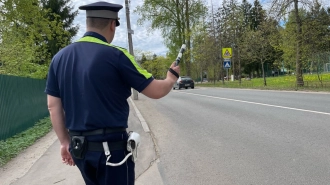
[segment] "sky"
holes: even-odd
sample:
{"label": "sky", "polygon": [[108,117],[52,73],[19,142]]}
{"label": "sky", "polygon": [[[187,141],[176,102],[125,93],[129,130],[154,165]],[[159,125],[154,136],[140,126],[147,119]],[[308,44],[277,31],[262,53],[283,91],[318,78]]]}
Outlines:
{"label": "sky", "polygon": [[[143,0],[131,0],[130,9],[131,29],[135,30],[133,36],[132,34],[133,46],[134,50],[139,50],[139,51],[155,53],[157,55],[166,55],[168,49],[164,46],[163,41],[161,34],[159,30],[150,31],[150,23],[145,23],[141,26],[137,25],[137,21],[139,16],[133,12],[136,7],[143,4]],[[128,49],[128,44],[126,16],[125,5],[125,0],[110,0],[109,2],[117,4],[121,4],[124,8],[119,11],[120,22],[120,26],[117,27],[115,37],[112,44]],[[74,22],[75,25],[79,24],[80,28],[76,36],[73,40],[77,40],[82,37],[86,30],[85,21],[86,15],[85,11],[79,10],[78,14]],[[99,0],[72,0],[72,5],[76,11],[79,6],[96,2]]]}
{"label": "sky", "polygon": [[[134,34],[132,35],[133,45],[134,51],[138,50],[140,51],[153,53],[157,55],[165,56],[167,52],[167,49],[163,43],[163,39],[159,30],[150,30],[150,23],[145,23],[141,26],[136,23],[140,16],[133,12],[136,7],[143,4],[143,0],[131,0],[130,9],[131,29],[134,30]],[[119,13],[120,21],[120,25],[116,29],[116,34],[112,44],[128,49],[127,26],[126,19],[125,4],[125,0],[102,0],[108,2],[117,4],[121,4],[123,7]],[[86,30],[85,21],[86,14],[85,11],[79,10],[77,17],[75,19],[74,24],[81,26],[77,35],[73,40],[75,41],[82,37]],[[78,10],[78,7],[84,5],[92,3],[99,1],[100,0],[72,0],[72,5],[74,8],[74,10]],[[223,0],[213,0],[214,7],[218,7]],[[210,10],[212,0],[205,0]],[[264,4],[270,0],[260,0],[261,3]],[[252,4],[254,0],[247,0]],[[323,1],[329,1],[327,0],[320,0]]]}
{"label": "sky", "polygon": [[[143,4],[143,0],[131,0],[130,7],[130,15],[131,29],[134,30],[134,34],[132,36],[133,43],[133,47],[134,51],[136,50],[153,53],[157,55],[165,56],[168,50],[163,43],[163,39],[159,30],[150,30],[151,23],[145,23],[141,26],[137,24],[137,20],[139,19],[139,15],[138,15],[133,12],[136,7]],[[127,27],[126,18],[125,4],[125,0],[103,0],[111,3],[120,4],[124,7],[119,12],[120,21],[120,25],[116,29],[116,34],[112,44],[128,49]],[[79,24],[80,28],[78,34],[73,40],[75,41],[82,37],[86,30],[85,22],[85,18],[86,14],[85,11],[79,10],[78,14],[74,22],[75,25]],[[76,11],[80,6],[92,3],[99,1],[100,0],[72,0],[72,5]],[[218,0],[213,0],[213,5],[218,6],[220,1]],[[211,3],[211,0],[206,0],[208,7]]]}

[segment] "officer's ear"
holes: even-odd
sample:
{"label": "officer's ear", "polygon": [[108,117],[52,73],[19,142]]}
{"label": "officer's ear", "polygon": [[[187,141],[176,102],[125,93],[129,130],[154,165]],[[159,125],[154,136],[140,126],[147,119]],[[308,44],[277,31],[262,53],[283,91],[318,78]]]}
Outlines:
{"label": "officer's ear", "polygon": [[116,25],[116,21],[113,19],[111,19],[110,22],[110,27],[111,31],[115,31]]}

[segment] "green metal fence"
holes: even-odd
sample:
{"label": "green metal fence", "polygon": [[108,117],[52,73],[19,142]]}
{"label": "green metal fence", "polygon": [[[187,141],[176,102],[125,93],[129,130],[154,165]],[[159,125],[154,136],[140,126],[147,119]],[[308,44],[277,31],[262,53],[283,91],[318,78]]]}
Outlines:
{"label": "green metal fence", "polygon": [[3,140],[27,129],[31,127],[40,119],[48,116],[47,104],[46,95],[44,91],[46,81],[42,80],[26,78],[12,76],[0,75],[0,140]]}

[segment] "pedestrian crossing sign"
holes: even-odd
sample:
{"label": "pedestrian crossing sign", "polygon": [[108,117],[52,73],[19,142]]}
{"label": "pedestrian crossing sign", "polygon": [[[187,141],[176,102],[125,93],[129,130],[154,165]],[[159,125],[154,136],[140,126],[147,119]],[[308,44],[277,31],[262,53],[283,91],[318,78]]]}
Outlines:
{"label": "pedestrian crossing sign", "polygon": [[222,48],[222,54],[223,58],[231,58],[232,56],[232,48]]}
{"label": "pedestrian crossing sign", "polygon": [[231,61],[229,60],[224,60],[223,66],[225,67],[223,68],[230,68],[231,66]]}

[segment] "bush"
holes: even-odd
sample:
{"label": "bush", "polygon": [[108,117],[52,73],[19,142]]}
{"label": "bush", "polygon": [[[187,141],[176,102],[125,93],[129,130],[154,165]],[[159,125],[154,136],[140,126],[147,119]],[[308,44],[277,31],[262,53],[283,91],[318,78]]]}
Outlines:
{"label": "bush", "polygon": [[48,117],[38,121],[33,127],[27,130],[15,135],[12,137],[5,140],[0,140],[0,166],[4,165],[19,154],[21,152],[28,147],[32,145],[40,138],[49,133],[52,128],[51,122],[49,117]]}

